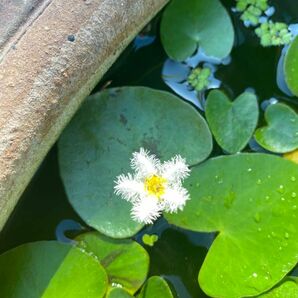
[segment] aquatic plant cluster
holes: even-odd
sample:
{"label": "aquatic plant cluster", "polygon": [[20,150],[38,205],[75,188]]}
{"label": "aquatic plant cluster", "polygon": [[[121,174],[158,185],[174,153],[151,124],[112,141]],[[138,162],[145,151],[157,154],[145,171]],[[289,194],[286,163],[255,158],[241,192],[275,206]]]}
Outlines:
{"label": "aquatic plant cluster", "polygon": [[257,26],[255,32],[260,39],[261,46],[277,46],[289,44],[293,38],[292,34],[288,28],[288,24],[281,22],[274,22],[269,19],[274,13],[275,10],[274,7],[269,7],[268,0],[237,0],[235,10],[241,13],[240,17],[246,26]]}
{"label": "aquatic plant cluster", "polygon": [[257,25],[259,24],[259,19],[266,11],[269,7],[268,2],[268,0],[237,0],[236,3],[236,10],[242,13],[241,14],[240,18],[242,20],[248,24]]}
{"label": "aquatic plant cluster", "polygon": [[[114,86],[90,95],[61,136],[58,144],[59,170],[68,200],[85,225],[72,220],[64,221],[56,228],[57,241],[42,241],[24,244],[6,252],[0,256],[0,281],[0,296],[9,298],[30,297],[85,297],[128,298],[219,297],[223,298],[250,297],[298,297],[297,263],[298,259],[298,100],[298,41],[296,25],[274,18],[276,7],[269,0],[239,0],[227,8],[220,0],[171,0],[164,10],[157,25],[160,36],[138,36],[132,46],[134,53],[151,49],[160,42],[163,48],[162,68],[158,78],[165,91],[142,86]],[[244,36],[234,34],[238,28],[249,32],[254,28],[255,45],[265,51],[272,46],[280,56],[276,69],[276,82],[272,82],[272,98],[260,98],[261,90],[246,87],[237,93],[231,92],[222,73],[233,64],[235,47],[245,44]],[[164,230],[170,227],[176,236],[184,232],[183,237],[164,236]],[[185,276],[176,276],[177,265],[184,269]],[[245,70],[234,69],[233,77],[242,76]],[[190,251],[187,246],[190,237],[195,244],[195,249]],[[164,273],[158,268],[167,264]]]}

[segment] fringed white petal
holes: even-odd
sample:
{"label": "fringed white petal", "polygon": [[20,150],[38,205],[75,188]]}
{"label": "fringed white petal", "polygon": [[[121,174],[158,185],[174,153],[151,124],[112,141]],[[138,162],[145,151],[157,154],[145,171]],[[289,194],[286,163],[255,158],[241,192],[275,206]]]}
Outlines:
{"label": "fringed white petal", "polygon": [[161,215],[162,209],[159,203],[158,199],[152,196],[145,196],[147,197],[143,197],[138,201],[134,203],[131,213],[133,219],[141,223],[150,224],[151,224]]}
{"label": "fringed white petal", "polygon": [[131,215],[134,220],[141,223],[152,224],[164,211],[172,213],[183,209],[187,200],[190,200],[189,195],[186,189],[182,187],[182,182],[189,174],[190,170],[187,165],[185,160],[179,154],[168,161],[162,164],[156,157],[141,147],[140,152],[134,152],[131,161],[131,166],[135,173],[126,175],[121,175],[116,178],[114,189],[115,193],[133,204]]}
{"label": "fringed white petal", "polygon": [[169,187],[167,188],[165,193],[162,198],[163,200],[163,205],[164,211],[171,213],[176,212],[179,210],[183,210],[184,207],[186,203],[186,201],[190,199],[189,195],[186,189],[180,186],[176,186],[174,187]]}
{"label": "fringed white petal", "polygon": [[178,155],[174,157],[169,161],[165,162],[161,167],[161,176],[168,180],[169,185],[170,184],[180,184],[185,178],[189,176],[190,170],[187,165],[186,160],[179,155]]}
{"label": "fringed white petal", "polygon": [[137,176],[141,178],[144,178],[157,174],[160,164],[159,160],[155,157],[156,156],[149,153],[149,152],[142,148],[141,147],[139,152],[137,152],[133,153],[133,157],[131,160],[131,166],[135,171]]}
{"label": "fringed white petal", "polygon": [[139,197],[145,193],[144,186],[144,184],[136,179],[130,174],[126,175],[122,175],[118,176],[116,182],[115,180],[116,185],[114,186],[114,190],[117,195],[119,195],[124,199],[130,202],[134,202],[139,199]]}

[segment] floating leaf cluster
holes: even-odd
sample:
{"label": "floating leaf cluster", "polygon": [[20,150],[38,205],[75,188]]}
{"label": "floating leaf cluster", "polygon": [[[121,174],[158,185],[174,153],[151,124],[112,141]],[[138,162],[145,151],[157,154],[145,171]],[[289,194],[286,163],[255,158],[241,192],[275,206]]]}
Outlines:
{"label": "floating leaf cluster", "polygon": [[198,67],[192,70],[187,79],[188,83],[198,92],[203,90],[208,87],[210,78],[211,72],[210,68],[206,67],[202,68]]}
{"label": "floating leaf cluster", "polygon": [[292,38],[293,38],[292,34],[289,30],[287,24],[281,22],[277,22],[267,21],[259,26],[259,27],[255,29],[255,31],[257,35],[260,39],[261,45],[265,47],[270,46],[278,46],[285,45],[291,42]]}
{"label": "floating leaf cluster", "polygon": [[240,17],[244,22],[248,22],[253,25],[255,26],[259,24],[259,19],[264,12],[268,9],[268,0],[237,0],[236,6],[236,10],[242,13]]}
{"label": "floating leaf cluster", "polygon": [[[80,235],[75,239],[76,245],[63,244],[56,241],[43,241],[25,244],[7,252],[0,256],[0,292],[2,297],[13,298],[32,297],[57,298],[63,297],[79,298],[84,297],[91,298],[116,297],[114,298],[141,297],[145,298],[158,297],[173,298],[173,295],[166,281],[158,276],[151,277],[146,281],[149,265],[149,258],[145,249],[135,241],[129,240],[114,240],[95,232],[91,232]],[[14,270],[7,270],[11,266]]]}
{"label": "floating leaf cluster", "polygon": [[256,35],[260,38],[261,45],[265,47],[287,45],[293,40],[293,36],[289,29],[287,24],[282,22],[276,22],[269,19],[274,13],[275,9],[272,7],[270,8],[268,4],[268,0],[237,0],[235,11],[241,12],[240,19],[248,26],[252,26],[256,27],[255,31]]}

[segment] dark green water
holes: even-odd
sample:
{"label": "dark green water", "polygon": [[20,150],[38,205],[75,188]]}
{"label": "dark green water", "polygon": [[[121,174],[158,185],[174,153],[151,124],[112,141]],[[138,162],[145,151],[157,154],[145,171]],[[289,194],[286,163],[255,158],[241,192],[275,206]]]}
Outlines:
{"label": "dark green water", "polygon": [[[55,228],[62,219],[73,219],[84,224],[69,204],[60,179],[57,158],[57,146],[55,145],[51,150],[23,195],[0,236],[0,253],[20,244],[33,241],[49,239],[55,239]],[[198,272],[214,236],[210,234],[195,233],[175,228],[168,225],[162,218],[152,227],[140,232],[136,237],[139,242],[144,232],[160,234],[160,240],[152,247],[145,246],[151,257],[150,275],[162,275],[174,286],[180,297],[206,297],[199,288],[197,281]],[[235,97],[249,87],[255,89],[260,101],[273,97],[286,102],[297,110],[298,106],[294,99],[286,96],[278,89],[275,79],[277,64],[281,48],[262,48],[252,29],[245,28],[236,16],[231,13],[236,33],[236,39],[235,46],[232,52],[232,61],[230,65],[220,67],[215,76],[223,82],[222,87],[231,97]],[[127,85],[138,86],[147,86],[170,91],[161,78],[161,71],[163,63],[167,57],[163,50],[158,37],[158,29],[160,17],[159,15],[151,24],[149,32],[157,37],[153,44],[135,51],[131,44],[98,85],[94,92],[100,90],[111,80],[110,87]],[[284,0],[270,2],[277,9],[273,19],[290,23],[298,23],[298,8],[297,1]],[[229,10],[234,1],[224,0],[224,4]],[[214,154],[220,154],[220,149],[215,145]]]}

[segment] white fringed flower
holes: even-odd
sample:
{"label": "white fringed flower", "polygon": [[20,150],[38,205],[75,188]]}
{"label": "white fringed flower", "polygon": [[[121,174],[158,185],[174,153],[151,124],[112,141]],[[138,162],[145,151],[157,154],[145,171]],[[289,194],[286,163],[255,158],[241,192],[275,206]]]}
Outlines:
{"label": "white fringed flower", "polygon": [[115,193],[133,204],[131,214],[133,219],[141,223],[151,224],[160,216],[163,211],[171,213],[176,212],[183,209],[186,201],[190,199],[187,190],[182,185],[183,180],[188,176],[190,171],[186,163],[185,159],[178,155],[167,161],[162,164],[156,157],[145,150],[142,147],[139,152],[134,152],[131,161],[131,168],[134,170],[135,174],[120,175],[115,182]]}

